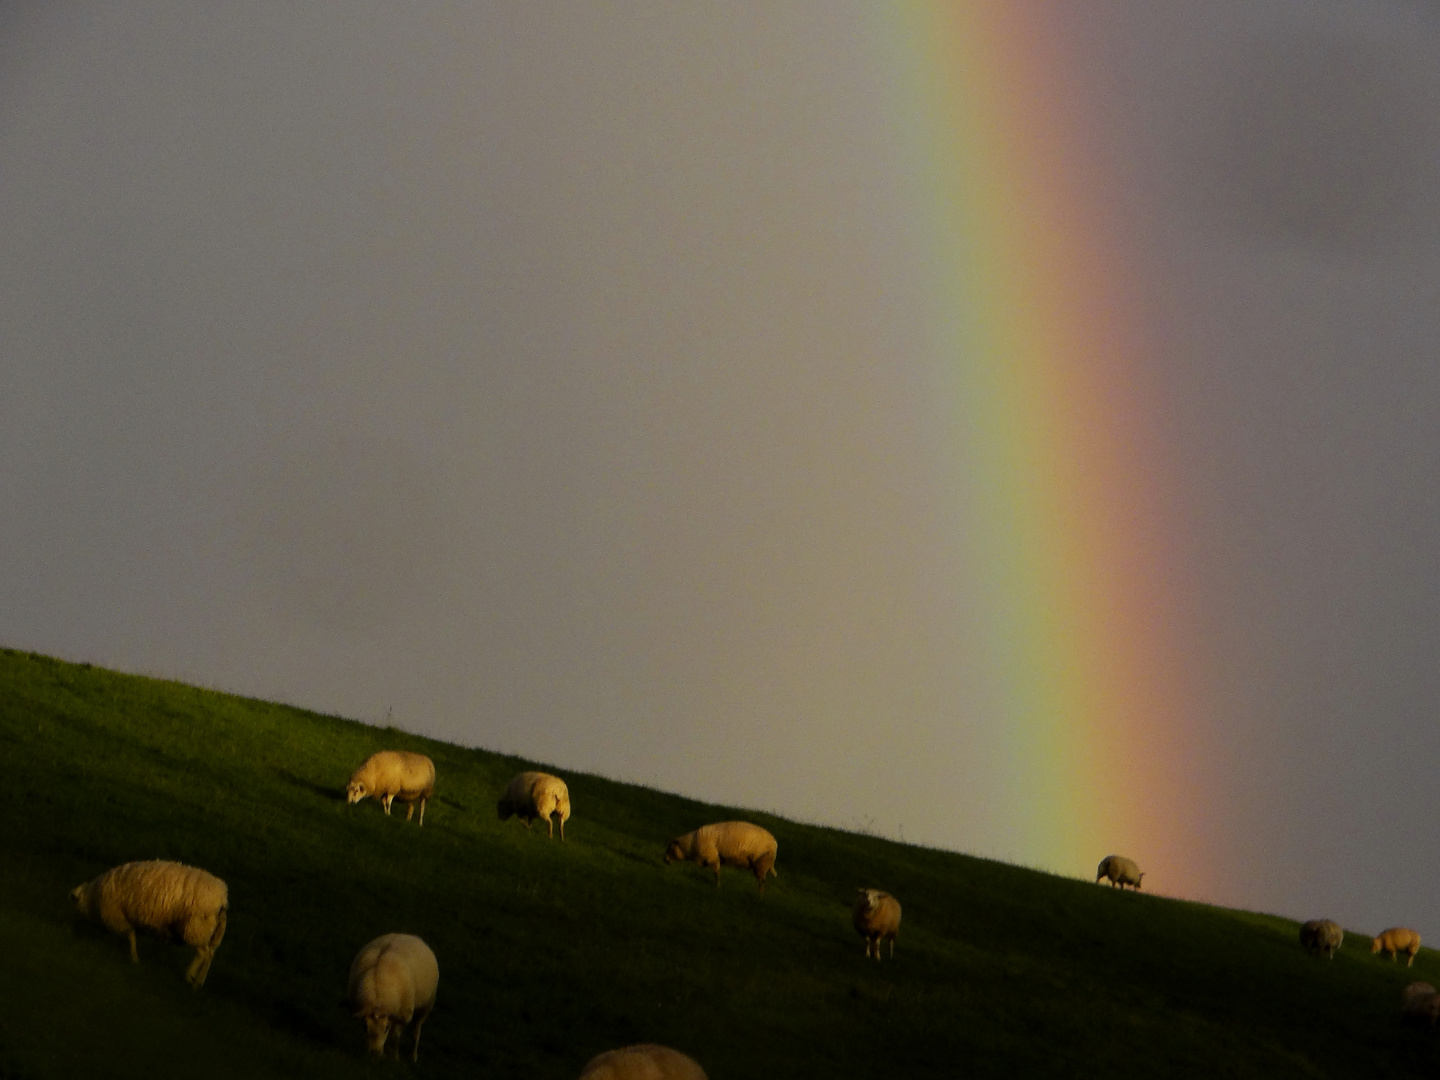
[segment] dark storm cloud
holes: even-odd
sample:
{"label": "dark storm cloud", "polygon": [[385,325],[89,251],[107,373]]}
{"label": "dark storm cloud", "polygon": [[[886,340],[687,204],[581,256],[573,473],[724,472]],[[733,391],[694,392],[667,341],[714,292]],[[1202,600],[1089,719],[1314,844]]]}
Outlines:
{"label": "dark storm cloud", "polygon": [[1347,252],[1379,254],[1440,186],[1440,114],[1440,70],[1424,44],[1374,38],[1354,31],[1273,35],[1242,43],[1219,74],[1223,80],[1214,113],[1199,118],[1190,166],[1202,208],[1240,232],[1329,254]]}

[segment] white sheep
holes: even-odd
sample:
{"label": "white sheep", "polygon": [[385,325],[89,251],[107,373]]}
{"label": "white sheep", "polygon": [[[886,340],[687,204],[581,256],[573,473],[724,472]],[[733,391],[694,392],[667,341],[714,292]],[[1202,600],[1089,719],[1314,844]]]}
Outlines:
{"label": "white sheep", "polygon": [[706,1074],[699,1064],[686,1055],[670,1048],[654,1044],[641,1044],[602,1053],[591,1060],[584,1068],[579,1080],[707,1080]]}
{"label": "white sheep", "polygon": [[1401,1017],[1403,1022],[1435,1027],[1440,1014],[1440,996],[1431,984],[1423,982],[1411,982],[1402,992],[1402,1002]]}
{"label": "white sheep", "polygon": [[398,1058],[402,1034],[408,1025],[412,1034],[412,1061],[418,1061],[418,1045],[423,1023],[433,1008],[438,984],[438,964],[432,950],[417,936],[394,932],[377,938],[360,950],[350,968],[348,996],[357,1017],[365,1021],[368,1053],[381,1057],[392,1033],[394,1056]]}
{"label": "white sheep", "polygon": [[1421,938],[1417,932],[1409,928],[1394,927],[1386,930],[1372,940],[1372,954],[1384,951],[1394,961],[1401,952],[1407,954],[1407,966],[1411,966],[1420,947]]}
{"label": "white sheep", "polygon": [[398,799],[407,804],[407,822],[413,817],[415,801],[420,803],[419,825],[423,826],[424,811],[428,799],[433,796],[435,781],[435,766],[430,758],[417,752],[385,750],[371,755],[351,776],[347,786],[347,803],[353,804],[372,796],[379,800],[386,815],[390,814],[393,800]]}
{"label": "white sheep", "polygon": [[761,827],[745,822],[732,821],[704,826],[673,840],[666,849],[664,860],[667,865],[675,861],[690,861],[714,871],[717,888],[720,884],[720,868],[722,864],[752,871],[758,882],[762,897],[767,874],[779,875],[774,866],[779,845],[773,835]]}
{"label": "white sheep", "polygon": [[175,935],[197,951],[185,974],[186,982],[196,991],[203,985],[227,925],[228,890],[224,881],[201,869],[164,859],[124,863],[73,889],[70,895],[79,914],[98,922],[113,933],[128,935],[132,961],[139,962],[135,930],[144,930],[166,940]]}
{"label": "white sheep", "polygon": [[881,944],[887,939],[890,944],[890,954],[893,960],[895,943],[901,919],[901,906],[893,896],[881,890],[862,888],[857,890],[857,897],[853,912],[853,924],[858,933],[866,939],[865,954],[869,958],[873,946],[875,960],[880,961]]}
{"label": "white sheep", "polygon": [[1101,861],[1098,868],[1096,882],[1108,878],[1112,888],[1118,886],[1123,890],[1127,885],[1138,891],[1141,887],[1141,881],[1144,875],[1132,859],[1116,855],[1110,855]]}
{"label": "white sheep", "polygon": [[564,841],[564,825],[572,813],[567,785],[559,778],[543,772],[527,771],[513,777],[497,804],[498,817],[503,821],[513,816],[521,817],[528,829],[534,820],[546,819],[549,837],[554,837],[554,815],[559,815],[560,837]]}
{"label": "white sheep", "polygon": [[1304,923],[1299,929],[1299,938],[1303,948],[1313,955],[1322,955],[1329,959],[1333,959],[1333,953],[1340,948],[1343,941],[1343,929],[1332,920],[1311,920]]}

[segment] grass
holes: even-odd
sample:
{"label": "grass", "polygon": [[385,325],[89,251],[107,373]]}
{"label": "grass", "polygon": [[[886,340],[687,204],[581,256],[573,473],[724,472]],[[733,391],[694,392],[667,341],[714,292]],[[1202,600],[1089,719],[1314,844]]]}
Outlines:
{"label": "grass", "polygon": [[[1436,1071],[1436,1042],[1398,1023],[1399,990],[1413,978],[1440,984],[1440,958],[1424,949],[1412,969],[1377,959],[1356,933],[1330,963],[1303,954],[1294,921],[1114,890],[989,861],[712,805],[588,775],[565,773],[575,809],[564,844],[496,817],[494,804],[510,775],[535,763],[276,705],[4,649],[0,670],[0,1077],[324,1077],[384,1076],[573,1078],[595,1052],[639,1041],[667,1042],[694,1055],[715,1080],[749,1077],[1158,1076],[1412,1076]],[[230,884],[230,927],[202,992],[191,994],[181,980],[192,951],[141,937],[141,965],[130,964],[124,940],[71,917],[68,889],[123,861],[161,856],[201,865]],[[424,937],[440,959],[441,985],[418,1064],[364,1061],[360,1025],[341,1004],[350,959],[373,936],[402,929]],[[730,870],[718,891],[699,867],[660,864],[667,840],[702,823],[734,817],[762,823],[779,838],[779,872],[760,901],[752,878]],[[440,780],[422,830],[367,803],[347,807],[341,793],[349,772],[373,750],[404,747],[431,755]],[[894,963],[866,961],[848,915],[856,886],[884,887],[902,899],[905,917]]]}

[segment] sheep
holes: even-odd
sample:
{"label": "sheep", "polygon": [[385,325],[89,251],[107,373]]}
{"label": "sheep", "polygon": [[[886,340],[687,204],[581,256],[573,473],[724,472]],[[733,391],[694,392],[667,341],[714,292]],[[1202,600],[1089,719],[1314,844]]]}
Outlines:
{"label": "sheep", "polygon": [[1344,935],[1342,928],[1332,920],[1311,920],[1304,923],[1299,930],[1299,939],[1303,948],[1312,955],[1322,955],[1328,959],[1333,959],[1334,952],[1341,947]]}
{"label": "sheep", "polygon": [[736,821],[706,825],[671,841],[665,852],[664,861],[667,865],[675,861],[690,861],[714,871],[717,889],[720,884],[720,868],[722,864],[752,871],[759,884],[759,890],[762,897],[767,874],[779,875],[774,866],[778,845],[773,835],[763,828],[749,823]]}
{"label": "sheep", "polygon": [[1440,1016],[1440,996],[1432,985],[1424,982],[1412,982],[1402,992],[1402,1003],[1401,1016],[1402,1022],[1435,1027],[1437,1020]]}
{"label": "sheep", "polygon": [[393,799],[398,799],[407,804],[407,822],[413,817],[415,800],[420,802],[419,826],[423,826],[426,803],[433,796],[435,783],[435,766],[430,758],[417,752],[385,750],[371,755],[351,776],[347,786],[347,804],[354,804],[372,795],[379,800],[386,815],[390,815]]}
{"label": "sheep", "polygon": [[882,942],[888,939],[890,944],[890,954],[893,960],[895,943],[901,919],[901,904],[888,893],[875,889],[862,888],[857,890],[857,897],[853,912],[853,924],[858,933],[865,938],[865,956],[870,957],[872,944],[876,961],[881,961],[880,950]]}
{"label": "sheep", "polygon": [[1386,930],[1372,940],[1372,954],[1384,951],[1394,962],[1398,953],[1403,952],[1407,954],[1407,967],[1412,965],[1420,946],[1420,935],[1412,929],[1395,927]]}
{"label": "sheep", "polygon": [[394,1055],[398,1060],[402,1034],[408,1025],[412,1033],[412,1061],[418,1061],[418,1048],[422,1024],[434,1007],[438,979],[438,965],[432,950],[417,936],[394,932],[374,939],[357,953],[350,970],[347,997],[355,1009],[354,1017],[364,1019],[368,1054],[382,1057],[392,1033]]}
{"label": "sheep", "polygon": [[213,957],[224,936],[227,923],[228,889],[224,881],[201,869],[164,859],[124,863],[71,890],[70,896],[79,914],[100,924],[113,933],[128,935],[131,961],[139,963],[135,930],[145,930],[165,941],[174,935],[197,951],[185,974],[186,983],[195,991],[204,985]]}
{"label": "sheep", "polygon": [[707,1080],[706,1074],[699,1064],[686,1055],[670,1048],[654,1044],[640,1044],[603,1053],[592,1059],[584,1068],[579,1080]]}
{"label": "sheep", "polygon": [[498,816],[503,822],[513,816],[521,817],[528,829],[534,820],[543,819],[547,821],[548,837],[554,837],[554,821],[552,815],[559,815],[560,837],[564,842],[564,826],[572,812],[567,786],[560,778],[543,772],[527,771],[513,777],[497,804]]}
{"label": "sheep", "polygon": [[1126,884],[1139,891],[1144,874],[1132,859],[1116,855],[1110,855],[1101,861],[1098,868],[1096,882],[1108,878],[1112,888],[1118,886],[1123,890]]}

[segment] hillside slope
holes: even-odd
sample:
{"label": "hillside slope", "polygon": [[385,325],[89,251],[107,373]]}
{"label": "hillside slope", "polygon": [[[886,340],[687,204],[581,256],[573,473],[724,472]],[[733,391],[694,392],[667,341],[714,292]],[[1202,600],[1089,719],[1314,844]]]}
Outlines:
{"label": "hillside slope", "polygon": [[[1426,949],[1411,970],[1373,958],[1355,933],[1332,963],[1304,956],[1291,921],[1118,891],[983,860],[810,826],[567,772],[575,810],[564,844],[495,817],[495,801],[510,775],[531,763],[285,707],[5,650],[0,657],[0,965],[0,1076],[232,1077],[389,1075],[572,1078],[596,1051],[643,1040],[673,1044],[700,1059],[714,1080],[771,1077],[1111,1076],[1404,1076],[1434,1073],[1438,1043],[1397,1023],[1399,990],[1414,977],[1440,984],[1440,960]],[[230,883],[230,925],[204,990],[192,995],[180,979],[191,950],[141,938],[141,965],[130,965],[123,940],[71,918],[68,889],[121,861],[157,857],[190,861]],[[350,959],[372,936],[402,929],[425,937],[442,967],[437,1010],[426,1026],[419,1066],[362,1060],[360,1025],[341,1004]],[[752,878],[730,870],[718,891],[698,867],[661,865],[665,841],[704,822],[742,816],[766,826],[779,838],[779,872],[760,901]],[[411,748],[434,757],[440,781],[423,829],[341,796],[349,771],[373,750]],[[866,961],[848,916],[856,886],[885,887],[905,904],[895,962]]]}

